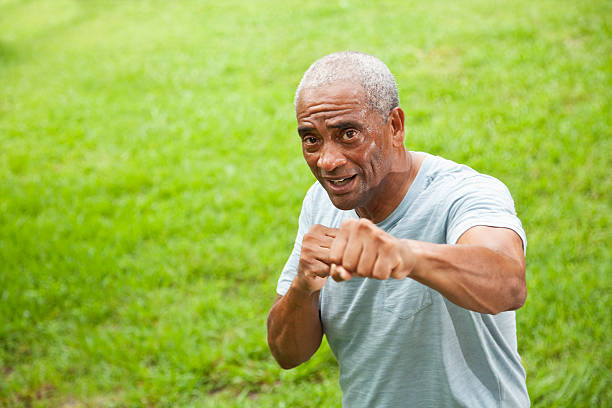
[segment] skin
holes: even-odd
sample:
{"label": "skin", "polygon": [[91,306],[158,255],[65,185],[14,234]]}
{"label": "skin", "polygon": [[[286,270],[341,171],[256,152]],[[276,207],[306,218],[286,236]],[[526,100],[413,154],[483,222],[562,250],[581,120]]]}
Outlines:
{"label": "skin", "polygon": [[318,308],[320,290],[330,276],[337,281],[348,280],[356,276],[382,280],[410,278],[429,286],[457,305],[476,312],[492,314],[520,308],[526,299],[525,263],[522,239],[511,229],[482,226],[472,227],[460,237],[456,245],[442,245],[392,237],[374,224],[386,218],[400,203],[417,174],[423,158],[404,147],[404,112],[399,108],[393,109],[387,117],[366,107],[365,93],[359,85],[346,81],[303,90],[295,107],[304,158],[317,179],[326,190],[333,204],[340,209],[355,209],[361,219],[344,221],[339,229],[316,225],[304,236],[297,275],[285,296],[278,296],[268,315],[268,341],[272,354],[283,368],[292,368],[309,359],[320,346],[323,334]]}

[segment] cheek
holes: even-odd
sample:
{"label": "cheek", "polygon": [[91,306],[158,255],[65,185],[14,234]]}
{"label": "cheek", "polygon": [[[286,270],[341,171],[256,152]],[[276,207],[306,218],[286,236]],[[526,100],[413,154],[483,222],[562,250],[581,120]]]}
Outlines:
{"label": "cheek", "polygon": [[318,160],[318,155],[314,153],[310,153],[304,150],[303,151],[303,156],[308,166],[313,169],[315,168]]}
{"label": "cheek", "polygon": [[373,140],[365,149],[363,153],[364,163],[366,167],[366,171],[370,172],[375,175],[382,173],[384,173],[386,164],[384,158],[384,153],[382,148]]}

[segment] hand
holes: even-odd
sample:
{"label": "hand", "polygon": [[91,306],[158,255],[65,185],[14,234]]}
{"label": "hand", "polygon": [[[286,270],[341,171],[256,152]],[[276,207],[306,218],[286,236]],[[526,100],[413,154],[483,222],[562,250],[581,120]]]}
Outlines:
{"label": "hand", "polygon": [[325,283],[330,272],[330,248],[335,237],[338,231],[336,228],[330,228],[316,224],[303,236],[300,258],[298,266],[297,276],[293,283],[300,290],[305,291],[311,294],[321,290]]}
{"label": "hand", "polygon": [[331,263],[330,273],[334,280],[341,281],[350,279],[354,276],[358,276],[383,280],[390,278],[401,279],[411,274],[416,262],[415,255],[406,241],[395,238],[373,224],[370,220],[363,218],[359,220],[344,220],[331,246],[330,255]]}

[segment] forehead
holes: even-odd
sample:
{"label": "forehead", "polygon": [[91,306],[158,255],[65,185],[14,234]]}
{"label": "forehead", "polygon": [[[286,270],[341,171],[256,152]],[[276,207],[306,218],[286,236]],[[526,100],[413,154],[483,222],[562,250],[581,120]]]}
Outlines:
{"label": "forehead", "polygon": [[349,114],[358,114],[365,115],[367,109],[366,98],[366,94],[361,85],[348,81],[344,81],[323,85],[313,88],[306,88],[301,91],[296,101],[296,115],[298,122],[302,120],[313,119],[320,116],[330,117],[331,116]]}

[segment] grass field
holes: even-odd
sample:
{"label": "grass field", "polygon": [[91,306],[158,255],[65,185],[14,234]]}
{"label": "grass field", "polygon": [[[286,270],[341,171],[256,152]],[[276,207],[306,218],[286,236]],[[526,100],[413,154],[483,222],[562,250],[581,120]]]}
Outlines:
{"label": "grass field", "polygon": [[318,57],[337,50],[355,49],[378,55],[396,75],[407,120],[407,147],[457,160],[501,179],[510,187],[528,236],[528,301],[517,314],[519,343],[534,407],[609,407],[612,403],[612,233],[612,106],[612,3],[604,0],[583,1],[349,1],[156,1],[0,0],[0,407],[329,407],[341,405],[336,364],[326,345],[309,363],[286,373],[275,365],[265,342],[265,317],[275,295],[275,283],[293,243],[301,200],[313,179],[301,157],[292,105],[293,92],[304,70]]}

